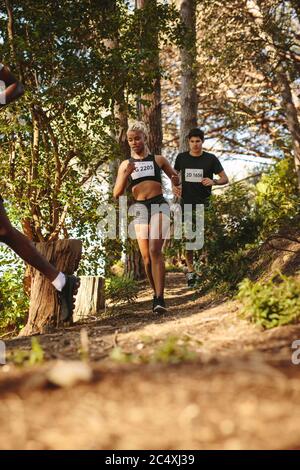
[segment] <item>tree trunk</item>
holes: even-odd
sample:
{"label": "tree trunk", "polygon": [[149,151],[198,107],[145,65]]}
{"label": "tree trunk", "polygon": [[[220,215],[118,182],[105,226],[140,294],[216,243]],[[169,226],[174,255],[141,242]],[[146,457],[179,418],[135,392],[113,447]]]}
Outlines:
{"label": "tree trunk", "polygon": [[[47,329],[59,326],[60,322],[60,308],[58,300],[58,295],[56,290],[48,280],[38,271],[32,268],[30,305],[28,321],[24,329],[20,332],[20,336],[24,336],[46,332]],[[56,266],[58,270],[68,274],[73,274],[78,267],[81,256],[82,248],[82,244],[80,240],[73,240],[68,239],[64,240],[59,240],[55,242],[45,242],[36,244],[36,248],[45,256],[50,263]]]}
{"label": "tree trunk", "polygon": [[99,276],[81,276],[80,279],[81,281],[79,290],[77,295],[76,300],[75,308],[73,317],[75,321],[82,320],[92,315],[97,315],[101,309],[105,308],[104,278]]}
{"label": "tree trunk", "polygon": [[[156,51],[155,58],[151,63],[147,64],[147,70],[152,71],[157,75],[153,82],[153,93],[142,95],[142,99],[148,102],[148,105],[139,105],[139,118],[145,122],[149,131],[149,139],[148,144],[150,152],[154,154],[161,154],[162,142],[162,127],[161,104],[161,90],[159,68],[159,59],[158,40],[156,28],[153,28],[152,36],[151,33],[152,27],[151,22],[147,24],[147,32],[151,37],[153,50]],[[136,242],[127,239],[126,250],[125,273],[136,280],[141,280],[146,278],[143,260]],[[137,9],[142,9],[150,6],[151,8],[156,6],[156,1],[150,0],[136,0],[135,4]],[[143,47],[143,34],[146,32],[142,32],[141,43],[141,47]],[[130,196],[127,203],[130,204]],[[139,102],[139,98],[136,100]]]}
{"label": "tree trunk", "polygon": [[[155,23],[150,21],[146,26],[147,28],[147,37],[151,37],[152,44],[143,45],[143,34],[142,32],[141,47],[151,47],[152,51],[154,51],[154,55],[147,65],[147,71],[155,76],[152,85],[152,93],[143,95],[141,100],[149,102],[146,104],[141,104],[139,108],[139,116],[145,123],[149,131],[149,138],[148,145],[151,153],[157,155],[161,154],[163,137],[162,132],[162,119],[161,96],[160,64],[159,57],[158,34]],[[156,0],[136,0],[136,8],[139,9],[147,8],[149,5],[152,9],[156,7]],[[153,13],[150,18],[154,17]]]}
{"label": "tree trunk", "polygon": [[146,278],[146,274],[145,272],[143,260],[138,247],[136,241],[128,239],[126,248],[126,252],[125,271],[127,275],[132,277],[135,280],[141,280]]}
{"label": "tree trunk", "polygon": [[[112,107],[113,118],[111,129],[112,138],[115,139],[119,146],[118,157],[109,162],[109,202],[115,205],[117,210],[117,219],[116,230],[117,234],[120,234],[119,225],[119,213],[118,206],[112,196],[113,190],[116,181],[119,165],[120,167],[121,162],[130,156],[130,150],[126,135],[128,127],[128,108],[125,96],[124,88],[122,85],[116,94]],[[108,239],[104,241],[105,255],[105,277],[111,276],[111,269],[114,264],[121,259],[123,244],[119,237],[117,236],[116,240]],[[118,50],[119,46],[119,42],[118,31],[114,38],[105,40],[106,47],[111,50]],[[116,0],[111,0],[111,7],[114,11],[117,9]],[[115,74],[118,74],[118,64],[116,64]]]}
{"label": "tree trunk", "polygon": [[177,5],[179,8],[182,21],[186,28],[186,34],[184,44],[180,50],[181,66],[181,83],[180,102],[181,106],[180,129],[180,152],[186,151],[188,147],[187,135],[191,129],[197,127],[197,120],[198,102],[196,80],[197,73],[196,68],[196,58],[197,54],[196,45],[196,0],[177,0]]}
{"label": "tree trunk", "polygon": [[[123,92],[119,97],[119,101],[115,105],[114,109],[115,121],[114,119],[115,127],[112,131],[112,134],[118,143],[120,148],[120,158],[118,158],[109,162],[109,185],[110,203],[115,205],[117,214],[116,229],[116,233],[120,235],[119,212],[119,208],[112,196],[113,190],[116,180],[119,166],[124,159],[129,158],[130,152],[126,136],[126,134],[128,127],[128,119],[127,110]],[[111,267],[121,259],[123,245],[118,235],[116,239],[106,239],[103,243],[105,250],[105,277],[109,277],[111,274]]]}
{"label": "tree trunk", "polygon": [[148,145],[151,153],[155,155],[160,155],[162,150],[162,121],[161,98],[161,89],[160,78],[156,78],[153,83],[153,93],[150,95],[144,95],[142,100],[146,100],[150,102],[150,104],[146,106],[141,104],[141,117],[144,122],[149,130],[149,138]]}
{"label": "tree trunk", "polygon": [[282,87],[282,100],[285,113],[287,121],[288,128],[291,135],[293,148],[295,170],[296,172],[298,184],[298,191],[300,194],[300,126],[296,108],[293,99],[289,80],[286,72],[279,73],[279,81]]}

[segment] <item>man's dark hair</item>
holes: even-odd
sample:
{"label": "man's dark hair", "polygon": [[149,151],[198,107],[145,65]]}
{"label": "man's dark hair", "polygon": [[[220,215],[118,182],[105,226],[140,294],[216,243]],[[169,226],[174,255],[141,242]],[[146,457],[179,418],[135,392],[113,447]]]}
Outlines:
{"label": "man's dark hair", "polygon": [[204,141],[204,131],[199,128],[194,128],[192,129],[191,129],[188,135],[188,139],[191,139],[193,137],[200,137],[201,140]]}

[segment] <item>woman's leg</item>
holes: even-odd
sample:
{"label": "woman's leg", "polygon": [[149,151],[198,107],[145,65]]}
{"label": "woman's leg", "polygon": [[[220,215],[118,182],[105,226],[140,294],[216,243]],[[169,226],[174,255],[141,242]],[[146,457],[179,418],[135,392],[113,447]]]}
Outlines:
{"label": "woman's leg", "polygon": [[150,257],[151,263],[151,270],[156,292],[157,297],[163,297],[164,290],[165,284],[165,265],[162,250],[164,242],[168,235],[170,227],[170,221],[169,217],[162,213],[156,213],[151,218],[150,225],[149,248]]}
{"label": "woman's leg", "polygon": [[153,290],[155,295],[155,287],[151,269],[151,262],[149,250],[149,246],[148,231],[149,231],[148,224],[136,224],[135,229],[137,240],[139,247],[143,260],[147,277]]}
{"label": "woman's leg", "polygon": [[49,263],[45,257],[41,255],[32,242],[27,237],[12,226],[7,215],[2,202],[0,199],[0,242],[4,243],[8,246],[27,263],[38,270],[48,278],[51,282],[55,280],[59,274],[59,272],[54,266]]}

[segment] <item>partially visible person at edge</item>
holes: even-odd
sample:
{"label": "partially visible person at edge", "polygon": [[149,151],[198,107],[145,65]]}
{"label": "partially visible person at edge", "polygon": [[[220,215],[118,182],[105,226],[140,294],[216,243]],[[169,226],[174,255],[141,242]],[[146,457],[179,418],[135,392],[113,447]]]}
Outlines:
{"label": "partially visible person at edge", "polygon": [[[27,263],[42,273],[53,285],[59,293],[59,297],[61,304],[61,319],[64,321],[71,321],[74,307],[74,297],[77,293],[80,281],[78,277],[65,275],[64,273],[60,272],[44,258],[27,237],[12,226],[4,207],[4,201],[0,194],[0,241],[8,246]],[[16,100],[24,94],[24,87],[14,76],[6,66],[0,63],[0,80],[2,87],[0,94],[0,110],[2,111],[5,106]]]}
{"label": "partially visible person at edge", "polygon": [[[194,128],[189,131],[188,137],[189,151],[184,152],[177,155],[174,167],[181,175],[181,184],[177,186],[173,184],[173,194],[181,199],[182,212],[184,213],[184,205],[188,204],[192,205],[192,212],[195,217],[196,204],[202,204],[207,208],[211,197],[212,185],[224,185],[228,183],[228,178],[218,158],[214,154],[203,151],[204,133],[200,128]],[[198,276],[194,267],[194,259],[192,250],[186,250],[185,257],[188,270],[186,275],[188,287],[194,287],[198,280]],[[218,176],[218,180],[213,178],[214,174]]]}
{"label": "partially visible person at edge", "polygon": [[131,152],[131,157],[120,164],[113,194],[115,199],[124,194],[128,183],[135,202],[128,212],[140,213],[133,221],[135,233],[144,264],[146,273],[153,291],[153,303],[152,310],[156,313],[163,313],[167,312],[164,298],[165,276],[165,266],[162,251],[164,241],[169,231],[169,221],[170,213],[169,206],[162,194],[162,186],[161,171],[164,171],[174,184],[179,184],[179,177],[166,158],[160,155],[154,155],[150,154],[147,143],[148,137],[148,132],[144,122],[134,122],[127,131],[127,137]]}

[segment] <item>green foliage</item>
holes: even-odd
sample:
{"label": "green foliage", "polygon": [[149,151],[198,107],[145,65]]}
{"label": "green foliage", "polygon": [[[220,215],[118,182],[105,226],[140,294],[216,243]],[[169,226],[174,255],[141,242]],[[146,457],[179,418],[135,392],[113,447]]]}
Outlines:
{"label": "green foliage", "polygon": [[[121,132],[117,108],[136,117],[135,98],[153,90],[153,79],[161,75],[162,71],[153,59],[157,55],[161,44],[179,40],[179,16],[175,8],[167,3],[148,2],[143,10],[133,9],[128,0],[64,0],[57,2],[24,0],[13,4],[14,57],[8,32],[8,7],[0,5],[0,57],[25,84],[25,95],[15,103],[1,112],[0,125],[0,192],[13,206],[18,220],[29,229],[30,237],[33,241],[48,240],[50,236],[79,237],[83,242],[83,256],[79,274],[94,275],[103,274],[104,265],[99,266],[99,260],[112,257],[106,245],[100,244],[97,227],[100,217],[97,211],[111,190],[110,165],[112,161],[125,158],[117,137]],[[110,259],[106,259],[106,265],[110,264]]]}
{"label": "green foliage", "polygon": [[291,224],[296,215],[300,213],[300,199],[297,190],[297,181],[296,174],[294,170],[293,162],[291,158],[286,158],[276,164],[267,174],[263,175],[256,187],[256,201],[261,219],[260,237],[264,238],[270,234],[276,233],[282,226]]}
{"label": "green foliage", "polygon": [[248,269],[256,255],[257,249],[270,234],[275,234],[285,227],[289,228],[295,225],[299,211],[299,196],[297,190],[296,177],[291,159],[286,158],[279,162],[275,166],[262,176],[261,180],[255,186],[241,183],[233,185],[220,195],[213,197],[211,204],[205,215],[205,242],[203,250],[195,255],[197,269],[200,275],[199,287],[204,288],[213,288],[222,293],[229,293],[236,290],[238,284],[247,274]]}
{"label": "green foliage", "polygon": [[[286,103],[282,104],[282,92],[280,71],[284,71],[291,87],[295,81],[299,80],[299,69],[292,51],[298,33],[294,21],[298,22],[299,17],[293,8],[291,2],[273,0],[252,2],[233,0],[222,4],[215,0],[198,1],[198,47],[201,52],[198,56],[199,71],[198,82],[202,84],[201,93],[203,100],[201,112],[208,130],[219,124],[223,148],[228,149],[228,154],[271,156],[277,158],[292,149],[292,140],[283,114],[287,113]],[[283,53],[286,58],[285,62],[280,60]],[[266,48],[266,41],[273,45]]]}
{"label": "green foliage", "polygon": [[84,328],[82,328],[80,332],[80,348],[79,346],[78,352],[79,356],[82,361],[89,361],[90,354],[89,351],[90,349],[89,344],[89,340],[87,330]]}
{"label": "green foliage", "polygon": [[140,363],[141,361],[141,356],[130,353],[125,352],[120,346],[115,346],[112,350],[110,354],[110,359],[118,363],[124,364],[131,363]]}
{"label": "green foliage", "polygon": [[202,290],[212,289],[221,294],[232,294],[237,288],[238,283],[246,276],[252,258],[251,256],[255,249],[255,245],[246,245],[246,246],[236,251],[233,250],[222,253],[221,259],[215,260],[210,264],[198,263],[199,277],[198,287]]}
{"label": "green foliage", "polygon": [[139,288],[135,280],[130,277],[126,276],[121,277],[113,276],[110,278],[106,279],[105,288],[105,294],[106,298],[110,299],[113,305],[124,303],[129,303],[134,301],[137,297]]}
{"label": "green foliage", "polygon": [[199,285],[201,289],[210,288],[227,293],[235,289],[238,282],[246,275],[250,259],[251,250],[255,245],[259,230],[260,218],[254,203],[254,188],[243,184],[234,184],[223,193],[212,197],[210,208],[205,213],[205,231],[204,248],[199,253],[195,253],[195,266],[200,275],[200,280]]}
{"label": "green foliage", "polygon": [[300,316],[300,285],[299,280],[291,277],[284,276],[280,273],[280,282],[275,283],[273,279],[265,283],[257,282],[253,282],[248,279],[244,279],[240,284],[237,298],[242,302],[243,306],[242,314],[249,319],[267,329],[296,322]]}
{"label": "green foliage", "polygon": [[43,362],[44,358],[44,352],[37,338],[33,337],[31,341],[31,349],[29,359],[29,365],[41,364]]}
{"label": "green foliage", "polygon": [[220,255],[225,252],[238,249],[254,241],[257,235],[259,226],[258,223],[258,215],[254,203],[254,188],[249,185],[239,183],[231,185],[223,194],[212,197],[211,205],[205,215],[205,245],[211,254],[211,260],[214,257],[220,259]]}
{"label": "green foliage", "polygon": [[[167,364],[175,364],[188,361],[194,361],[197,357],[197,353],[191,348],[190,344],[191,338],[186,335],[179,337],[172,335],[165,338],[161,343],[152,350],[146,353],[133,353],[125,352],[120,346],[116,346],[110,353],[110,358],[116,362],[125,364],[129,363],[142,364],[162,363]],[[150,342],[148,337],[143,343],[149,345]],[[197,347],[202,343],[196,340],[195,344]]]}
{"label": "green foliage", "polygon": [[12,327],[19,329],[23,326],[28,313],[29,303],[28,297],[24,291],[23,285],[24,273],[24,266],[16,258],[12,256],[1,246],[0,251],[1,260],[0,263],[0,271],[3,271],[3,266],[5,267],[7,262],[9,266],[15,265],[15,268],[11,268],[4,271],[1,276],[0,283],[0,331]]}
{"label": "green foliage", "polygon": [[171,335],[155,350],[152,361],[156,363],[169,363],[174,364],[186,361],[190,361],[196,359],[196,353],[190,349],[188,345],[190,339],[186,336],[181,338]]}
{"label": "green foliage", "polygon": [[175,264],[167,260],[165,266],[166,273],[167,272],[182,272],[183,268],[182,267]]}
{"label": "green foliage", "polygon": [[37,338],[33,337],[31,341],[31,350],[27,351],[18,349],[11,352],[8,356],[8,360],[16,365],[21,366],[29,366],[42,364],[44,360],[44,352]]}
{"label": "green foliage", "polygon": [[[146,2],[145,9],[133,10],[127,0],[64,0],[57,2],[24,0],[13,3],[14,58],[8,34],[6,5],[0,6],[0,53],[2,62],[13,65],[13,70],[26,84],[26,94],[20,101],[1,112],[0,127],[0,191],[13,205],[14,219],[26,224],[32,232],[32,240],[48,239],[51,234],[77,237],[83,240],[84,252],[79,274],[100,275],[113,264],[122,248],[117,241],[99,242],[98,224],[99,220],[98,208],[111,190],[110,162],[124,157],[115,137],[119,132],[119,123],[114,111],[121,106],[132,115],[136,114],[135,97],[153,91],[153,79],[164,73],[157,64],[157,49],[171,40],[177,43],[183,38],[186,46],[193,46],[173,6],[168,2]],[[263,21],[260,27],[249,13],[246,3],[234,0],[223,7],[209,0],[198,2],[198,48],[201,52],[194,65],[201,75],[202,123],[208,129],[222,129],[222,147],[240,154],[275,156],[288,154],[292,146],[281,103],[282,87],[277,86],[276,77],[280,57],[284,54],[292,84],[299,77],[291,49],[295,35],[290,6],[282,10],[279,2],[258,2]],[[196,257],[202,287],[214,287],[225,292],[234,288],[245,275],[255,244],[287,223],[292,224],[299,207],[292,159],[288,156],[263,177],[256,188],[237,184],[230,187],[224,194],[214,197],[206,218],[205,248]],[[27,312],[27,298],[23,292],[21,271],[17,270],[15,277],[11,270],[4,274],[0,289],[1,325],[21,324]],[[136,299],[136,290],[129,279],[113,278],[107,282],[107,293],[115,303]],[[279,56],[268,56],[263,32],[269,33]],[[170,93],[177,97],[178,87],[171,85]],[[171,254],[175,256],[179,242],[174,242]],[[171,68],[179,70],[170,55]]]}

